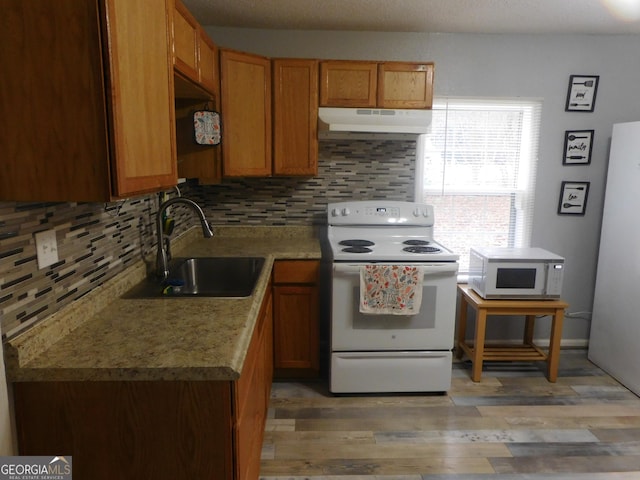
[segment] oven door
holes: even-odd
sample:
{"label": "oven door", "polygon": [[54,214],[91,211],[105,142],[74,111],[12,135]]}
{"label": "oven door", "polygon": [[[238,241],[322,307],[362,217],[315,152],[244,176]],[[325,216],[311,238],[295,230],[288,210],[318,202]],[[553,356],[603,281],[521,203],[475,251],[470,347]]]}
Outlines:
{"label": "oven door", "polygon": [[418,315],[395,315],[363,314],[359,312],[360,269],[365,264],[351,263],[334,263],[332,275],[332,295],[331,348],[333,352],[366,351],[449,350],[453,348],[455,323],[457,262],[438,262],[430,263],[410,264],[424,267],[422,304]]}

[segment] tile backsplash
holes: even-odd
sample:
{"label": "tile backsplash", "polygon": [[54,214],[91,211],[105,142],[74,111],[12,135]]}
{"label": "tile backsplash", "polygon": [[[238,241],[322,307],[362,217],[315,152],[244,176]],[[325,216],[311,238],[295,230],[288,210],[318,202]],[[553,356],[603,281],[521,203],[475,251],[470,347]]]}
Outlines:
{"label": "tile backsplash", "polygon": [[[1,328],[4,336],[12,336],[85,294],[95,286],[119,273],[129,264],[152,249],[153,214],[155,197],[151,196],[115,204],[73,203],[33,204],[0,202],[0,312],[2,316]],[[33,233],[54,228],[56,232],[59,262],[39,271]]]}
{"label": "tile backsplash", "polygon": [[[155,217],[159,201],[155,194],[115,203],[28,203],[0,202],[0,326],[4,337],[12,337],[82,296],[98,285],[120,273],[129,265],[153,252],[155,244]],[[273,225],[323,225],[326,221],[326,203],[351,199],[372,199],[409,200],[413,199],[415,140],[349,140],[321,140],[319,148],[319,174],[311,178],[285,177],[226,179],[219,186],[182,186],[182,193],[200,203],[212,224]],[[34,233],[55,228],[58,246],[59,262],[40,271],[37,266]],[[175,207],[176,235],[193,225],[192,213],[183,207]]]}
{"label": "tile backsplash", "polygon": [[298,177],[282,177],[226,179],[221,185],[196,187],[188,193],[203,205],[215,223],[235,224],[306,225],[312,224],[321,225],[326,223],[326,203],[355,199],[360,200],[381,199],[413,201],[416,140],[320,140],[319,148],[318,175],[310,178]]}

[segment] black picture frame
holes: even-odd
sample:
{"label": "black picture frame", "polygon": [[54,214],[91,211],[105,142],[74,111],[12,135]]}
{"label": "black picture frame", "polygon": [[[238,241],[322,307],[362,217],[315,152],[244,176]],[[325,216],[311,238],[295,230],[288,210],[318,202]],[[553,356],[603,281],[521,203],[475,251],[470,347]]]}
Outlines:
{"label": "black picture frame", "polygon": [[565,133],[563,156],[563,165],[587,165],[591,163],[591,158],[594,136],[594,130],[567,130]]}
{"label": "black picture frame", "polygon": [[592,112],[594,111],[599,79],[599,75],[571,75],[569,81],[567,96],[566,100],[565,111],[578,112]]}
{"label": "black picture frame", "polygon": [[557,214],[562,215],[585,215],[590,182],[568,181],[563,181],[561,185]]}

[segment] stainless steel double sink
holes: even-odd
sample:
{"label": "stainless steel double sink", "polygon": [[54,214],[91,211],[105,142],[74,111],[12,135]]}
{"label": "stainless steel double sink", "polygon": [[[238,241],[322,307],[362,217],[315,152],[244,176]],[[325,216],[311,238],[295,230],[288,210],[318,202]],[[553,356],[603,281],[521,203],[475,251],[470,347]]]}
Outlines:
{"label": "stainless steel double sink", "polygon": [[166,282],[160,283],[156,278],[149,278],[142,282],[125,294],[123,298],[178,298],[201,297],[246,297],[251,296],[264,265],[265,259],[261,257],[185,257],[173,259],[169,264],[169,276]]}

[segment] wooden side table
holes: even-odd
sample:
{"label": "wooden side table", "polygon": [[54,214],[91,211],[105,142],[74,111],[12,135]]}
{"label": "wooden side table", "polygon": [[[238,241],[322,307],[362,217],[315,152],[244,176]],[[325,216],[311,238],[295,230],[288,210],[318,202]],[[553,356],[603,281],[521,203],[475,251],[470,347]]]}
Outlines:
{"label": "wooden side table", "polygon": [[[487,360],[498,361],[547,361],[547,377],[550,382],[555,382],[557,378],[564,311],[568,307],[567,303],[559,299],[543,300],[491,300],[483,299],[466,284],[459,284],[458,288],[461,298],[458,319],[458,325],[456,357],[460,359],[465,352],[472,362],[472,372],[471,377],[474,382],[479,382],[481,378],[483,361]],[[526,319],[522,345],[494,346],[485,346],[486,323],[488,315],[524,315]],[[549,348],[547,354],[532,342],[536,315],[552,316],[552,323]],[[476,323],[475,340],[472,346],[466,343],[467,312],[469,305],[476,313]]]}

